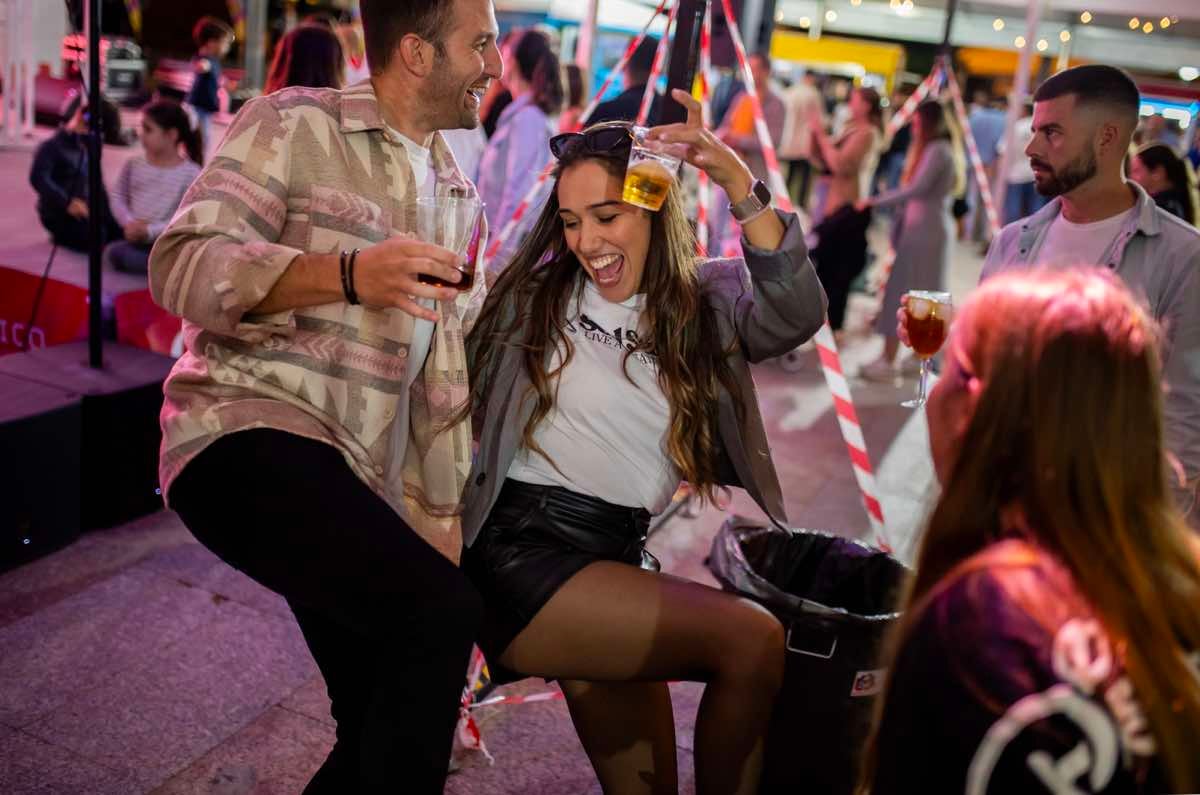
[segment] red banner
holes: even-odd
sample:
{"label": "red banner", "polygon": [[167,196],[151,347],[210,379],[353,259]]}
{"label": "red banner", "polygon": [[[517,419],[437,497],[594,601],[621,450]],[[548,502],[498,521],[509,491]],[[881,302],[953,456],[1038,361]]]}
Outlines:
{"label": "red banner", "polygon": [[114,301],[118,342],[177,358],[182,353],[182,321],[153,302],[149,289],[120,294]]}
{"label": "red banner", "polygon": [[0,355],[16,352],[27,348],[40,348],[87,338],[88,290],[53,279],[47,280],[42,296],[33,328],[28,327],[40,279],[38,275],[0,266]]}

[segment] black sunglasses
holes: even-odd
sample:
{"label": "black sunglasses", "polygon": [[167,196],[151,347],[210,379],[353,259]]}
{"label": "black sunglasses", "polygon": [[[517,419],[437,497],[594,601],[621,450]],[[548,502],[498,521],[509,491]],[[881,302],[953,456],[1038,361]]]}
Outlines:
{"label": "black sunglasses", "polygon": [[628,147],[632,141],[631,130],[623,124],[592,129],[584,132],[571,132],[558,134],[549,140],[549,147],[555,159],[559,160],[582,151],[593,154],[604,154],[617,151]]}

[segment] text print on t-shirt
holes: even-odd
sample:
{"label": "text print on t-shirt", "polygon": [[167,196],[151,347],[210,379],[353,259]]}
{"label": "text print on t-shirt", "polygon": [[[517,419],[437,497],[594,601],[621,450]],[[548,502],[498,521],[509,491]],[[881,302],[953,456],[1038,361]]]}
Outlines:
{"label": "text print on t-shirt", "polygon": [[[985,734],[968,769],[966,795],[984,795],[1008,748],[1019,746],[1022,734],[1044,719],[1065,721],[1059,728],[1071,727],[1079,741],[1067,754],[1056,757],[1041,749],[1030,752],[1024,762],[1050,794],[1059,795],[1104,791],[1123,762],[1128,767],[1136,757],[1145,759],[1156,755],[1155,742],[1129,677],[1117,670],[1117,658],[1109,638],[1097,620],[1072,619],[1062,626],[1054,638],[1051,658],[1054,671],[1061,683],[1018,700]],[[1200,676],[1200,656],[1189,656],[1189,662]]]}
{"label": "text print on t-shirt", "polygon": [[[633,351],[641,340],[635,329],[617,327],[610,332],[586,314],[581,312],[578,321],[583,330],[582,336],[589,341],[611,348]],[[632,354],[631,358],[652,369],[656,369],[657,363],[656,357],[645,351],[639,351]],[[567,324],[568,330],[575,334],[579,335],[579,330],[568,320]]]}

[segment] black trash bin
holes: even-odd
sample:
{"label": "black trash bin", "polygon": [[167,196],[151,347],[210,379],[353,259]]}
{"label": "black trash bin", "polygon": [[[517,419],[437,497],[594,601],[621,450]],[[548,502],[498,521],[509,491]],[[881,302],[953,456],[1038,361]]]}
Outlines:
{"label": "black trash bin", "polygon": [[885,672],[879,660],[881,639],[899,614],[894,610],[909,570],[891,555],[856,541],[825,533],[765,526],[738,516],[726,521],[714,539],[708,567],[725,589],[740,593],[764,605],[780,619],[787,633],[785,677],[769,729],[760,794],[767,795],[847,795],[853,791],[863,748]]}

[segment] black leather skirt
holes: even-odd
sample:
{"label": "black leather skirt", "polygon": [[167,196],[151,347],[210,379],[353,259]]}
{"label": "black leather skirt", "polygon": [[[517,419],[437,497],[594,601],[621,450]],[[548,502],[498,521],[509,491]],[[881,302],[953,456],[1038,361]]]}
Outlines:
{"label": "black leather skirt", "polygon": [[647,510],[620,506],[559,487],[532,485],[509,479],[505,482],[493,508],[473,545],[464,551],[462,568],[478,589],[485,600],[485,620],[478,642],[489,662],[493,680],[500,682],[521,678],[496,665],[500,655],[566,581],[590,563],[601,560],[621,562],[641,568],[659,571],[658,561],[644,549],[650,517]]}

